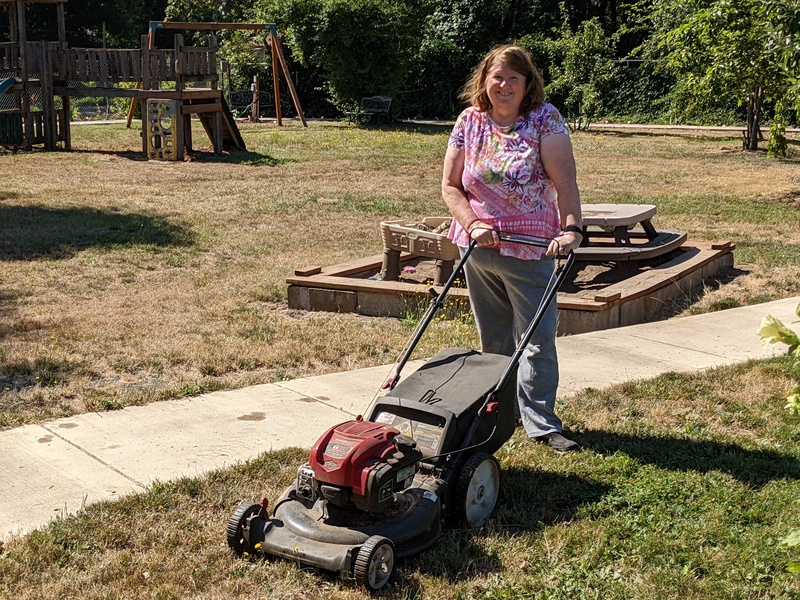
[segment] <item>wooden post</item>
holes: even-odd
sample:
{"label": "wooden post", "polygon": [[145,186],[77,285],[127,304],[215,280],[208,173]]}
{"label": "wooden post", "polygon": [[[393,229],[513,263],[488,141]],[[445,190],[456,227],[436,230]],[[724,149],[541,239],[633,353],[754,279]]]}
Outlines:
{"label": "wooden post", "polygon": [[176,91],[180,92],[184,92],[184,76],[185,62],[182,50],[184,45],[183,35],[177,34],[174,37],[174,51],[175,55],[174,62],[174,73],[176,81]]}
{"label": "wooden post", "polygon": [[40,62],[39,70],[40,82],[40,87],[42,98],[44,144],[46,150],[51,151],[56,149],[56,131],[57,127],[52,86],[52,79],[53,71],[49,43],[44,41],[39,42]]}
{"label": "wooden post", "polygon": [[149,121],[147,111],[147,98],[141,98],[141,117],[142,125],[141,129],[142,147],[143,154],[147,159],[149,156],[148,138],[149,134]]}
{"label": "wooden post", "polygon": [[253,95],[251,109],[250,121],[257,123],[260,112],[260,78],[258,74],[253,76],[253,82],[252,87]]}
{"label": "wooden post", "polygon": [[279,87],[278,64],[279,62],[278,53],[275,36],[270,36],[271,46],[271,54],[273,77],[274,97],[276,112],[276,120],[278,126],[282,126],[282,119],[280,103],[280,91]]}
{"label": "wooden post", "polygon": [[176,116],[177,119],[183,119],[183,144],[186,150],[186,155],[191,155],[193,146],[192,129],[191,118],[191,114],[180,116]]}
{"label": "wooden post", "polygon": [[213,140],[214,150],[216,155],[221,155],[224,147],[224,142],[222,124],[222,112],[218,110],[214,112],[212,117],[213,121]]}
{"label": "wooden post", "polygon": [[209,39],[209,48],[208,63],[209,73],[211,77],[211,88],[216,90],[219,86],[218,85],[219,78],[217,68],[217,55],[218,45],[216,33],[212,33]]}
{"label": "wooden post", "polygon": [[9,30],[10,36],[9,41],[13,43],[18,41],[18,33],[17,10],[17,6],[14,2],[8,5]]}
{"label": "wooden post", "polygon": [[65,49],[67,42],[66,43],[65,21],[64,2],[59,2],[57,6],[58,36],[61,47]]}
{"label": "wooden post", "polygon": [[63,115],[62,117],[63,121],[62,130],[64,141],[64,149],[68,151],[72,151],[71,144],[71,126],[70,122],[71,112],[71,100],[69,96],[62,96]]}
{"label": "wooden post", "polygon": [[[151,90],[150,59],[148,45],[148,36],[144,35],[141,39],[140,64],[142,87],[143,90]],[[141,106],[140,115],[142,125],[141,129],[142,145],[142,150],[145,157],[149,157],[148,139],[149,133],[148,129],[149,125],[147,110],[147,98],[145,94],[140,94],[140,101]],[[132,101],[129,113],[129,123],[133,116],[135,105]]]}
{"label": "wooden post", "polygon": [[[140,64],[142,74],[142,78],[144,78],[144,59],[146,55],[146,51],[152,48],[154,43],[152,30],[146,37],[146,43],[142,41],[142,61]],[[127,117],[126,127],[130,129],[138,99],[132,98]],[[139,89],[144,87],[144,89],[150,89],[146,86],[143,86],[142,80],[136,83],[136,88]],[[143,41],[146,36],[141,36]]]}
{"label": "wooden post", "polygon": [[[291,94],[296,111],[304,127],[308,127],[300,104],[300,102],[284,57],[278,36],[272,36],[273,42],[274,54],[277,54],[281,68],[287,81],[287,85]],[[273,60],[273,71],[275,64]]]}
{"label": "wooden post", "polygon": [[[183,52],[184,40],[182,34],[175,34],[174,39],[174,74],[176,82],[176,91],[179,92],[179,97],[176,101],[176,109],[174,117],[175,137],[175,146],[176,160],[182,160],[186,151],[191,152],[191,147],[186,148],[185,144],[187,139],[186,130],[191,128],[191,115],[187,115],[188,118],[182,118],[184,104],[183,93],[185,86],[184,72],[187,68],[186,59]],[[190,131],[187,138],[191,139],[191,133]]]}
{"label": "wooden post", "polygon": [[[148,36],[141,36],[141,54],[140,58],[141,64],[141,69],[142,89],[146,90],[150,90],[152,85],[152,81],[150,69],[150,59],[148,45]],[[131,115],[132,111],[129,111],[129,116]],[[141,111],[144,112],[144,107]]]}
{"label": "wooden post", "polygon": [[30,100],[29,67],[29,61],[26,31],[24,3],[19,1],[17,13],[17,29],[20,52],[20,77],[22,81],[22,87],[21,106],[25,127],[25,136],[24,146],[26,150],[31,150],[35,135],[34,128],[34,121],[31,113]]}
{"label": "wooden post", "polygon": [[24,2],[17,2],[18,10],[16,11],[17,23],[17,40],[20,44],[21,50],[24,54],[23,44],[27,43],[26,25],[25,16],[25,9]]}

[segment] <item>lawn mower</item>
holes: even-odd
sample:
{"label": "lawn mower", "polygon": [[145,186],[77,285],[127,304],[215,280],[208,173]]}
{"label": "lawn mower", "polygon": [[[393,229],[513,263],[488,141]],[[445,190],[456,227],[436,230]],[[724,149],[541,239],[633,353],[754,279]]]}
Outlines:
{"label": "lawn mower", "polygon": [[[299,467],[295,479],[269,513],[268,499],[238,505],[227,524],[227,542],[236,555],[269,555],[336,572],[373,592],[384,587],[391,577],[396,560],[421,552],[437,542],[446,519],[479,528],[490,517],[499,495],[500,467],[493,455],[513,434],[517,420],[516,373],[519,359],[575,260],[572,252],[553,274],[536,314],[511,357],[459,348],[445,349],[400,383],[400,374],[474,248],[474,241],[467,249],[440,293],[431,288],[433,300],[388,380],[370,407],[366,420],[361,416],[331,427],[314,444],[307,463]],[[501,233],[501,241],[546,247],[548,241]]]}

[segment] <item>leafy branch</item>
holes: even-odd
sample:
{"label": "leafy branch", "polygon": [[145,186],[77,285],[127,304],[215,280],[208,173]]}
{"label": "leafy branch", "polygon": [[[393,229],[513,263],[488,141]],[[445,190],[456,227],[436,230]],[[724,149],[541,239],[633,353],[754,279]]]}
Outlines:
{"label": "leafy branch", "polygon": [[[783,343],[789,346],[789,354],[794,357],[796,365],[800,364],[800,338],[798,334],[771,315],[765,315],[762,319],[762,323],[757,333],[761,338],[762,344],[766,346],[773,343]],[[792,415],[800,415],[800,384],[795,384],[788,394],[786,408]],[[792,547],[800,545],[800,528],[792,531],[779,543],[783,546]],[[800,573],[800,561],[790,561],[787,567],[791,573]],[[800,305],[799,303],[794,312],[800,317]]]}

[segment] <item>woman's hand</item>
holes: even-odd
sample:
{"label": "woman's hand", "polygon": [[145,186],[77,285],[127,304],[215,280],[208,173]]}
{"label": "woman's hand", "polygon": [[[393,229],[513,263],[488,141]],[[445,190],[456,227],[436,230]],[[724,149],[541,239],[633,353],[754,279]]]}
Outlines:
{"label": "woman's hand", "polygon": [[500,240],[498,234],[491,225],[489,225],[479,220],[476,220],[471,223],[467,229],[470,239],[475,241],[479,246],[488,247],[495,247],[500,244]]}
{"label": "woman's hand", "polygon": [[571,231],[567,232],[563,232],[551,241],[545,255],[552,256],[567,255],[570,251],[578,248],[583,238],[581,233]]}

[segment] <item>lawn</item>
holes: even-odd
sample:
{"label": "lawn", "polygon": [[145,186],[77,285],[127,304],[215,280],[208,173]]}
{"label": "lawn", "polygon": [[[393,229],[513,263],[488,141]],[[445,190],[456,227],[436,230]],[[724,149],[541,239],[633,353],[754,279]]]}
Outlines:
{"label": "lawn", "polygon": [[[139,132],[114,125],[74,127],[74,153],[2,153],[0,203],[0,428],[90,411],[107,410],[205,392],[393,362],[415,321],[287,310],[285,278],[300,266],[333,264],[382,252],[377,225],[385,219],[444,214],[438,190],[448,127],[415,125],[369,129],[314,122],[307,130],[292,123],[281,130],[271,125],[243,125],[250,153],[215,158],[202,152],[192,162],[165,163],[142,161]],[[386,598],[792,598],[800,596],[800,579],[785,570],[794,554],[777,543],[798,521],[800,438],[796,421],[783,410],[783,398],[800,370],[784,358],[689,375],[674,374],[558,399],[565,423],[587,450],[562,458],[515,435],[498,453],[504,482],[500,502],[492,520],[481,531],[449,530],[434,548],[401,564]],[[0,598],[362,598],[366,595],[345,583],[283,561],[241,561],[230,556],[224,540],[224,522],[240,500],[276,495],[289,481],[305,453],[291,449],[204,477],[157,484],[145,493],[87,507],[77,515],[7,544],[0,556]],[[656,227],[687,230],[691,239],[735,241],[735,270],[672,309],[678,315],[796,295],[800,292],[800,143],[791,140],[792,158],[780,161],[741,152],[737,135],[603,130],[574,135],[583,201],[657,204]],[[474,329],[460,321],[438,321],[418,352],[425,357],[443,346],[476,344]]]}
{"label": "lawn", "polygon": [[[203,152],[192,162],[171,163],[142,160],[139,131],[115,124],[73,127],[74,152],[0,154],[3,183],[0,195],[0,428],[200,393],[393,362],[408,336],[408,321],[287,310],[285,279],[298,267],[333,264],[382,253],[378,224],[384,219],[446,214],[438,192],[448,126],[401,125],[395,128],[365,129],[334,123],[313,123],[307,130],[292,122],[288,126],[242,125],[250,153],[216,158]],[[693,311],[789,296],[800,292],[800,143],[792,141],[792,159],[780,161],[741,152],[735,135],[597,130],[574,135],[583,201],[657,204],[656,227],[687,230],[691,239],[735,241],[736,277],[720,290],[700,290],[700,300],[675,309]],[[438,347],[475,344],[473,329],[439,323],[419,354],[432,355]]]}
{"label": "lawn", "polygon": [[[487,600],[600,598],[610,600],[797,598],[800,594],[800,577],[786,570],[798,551],[781,547],[778,542],[799,523],[797,499],[800,494],[800,438],[797,421],[783,410],[786,386],[800,377],[800,369],[784,358],[723,368],[695,375],[669,373],[653,380],[633,382],[604,390],[588,390],[560,401],[559,409],[584,451],[562,457],[527,441],[519,429],[498,453],[503,486],[495,513],[482,530],[447,529],[434,548],[397,564],[395,578],[379,597],[398,599],[458,598]],[[155,484],[145,493],[87,507],[78,514],[8,543],[0,558],[0,598],[163,599],[202,598],[364,599],[370,596],[349,582],[282,560],[233,558],[225,542],[225,525],[236,504],[266,496],[273,498],[293,479],[296,467],[308,458],[307,449],[267,453],[252,461],[202,477]]]}

